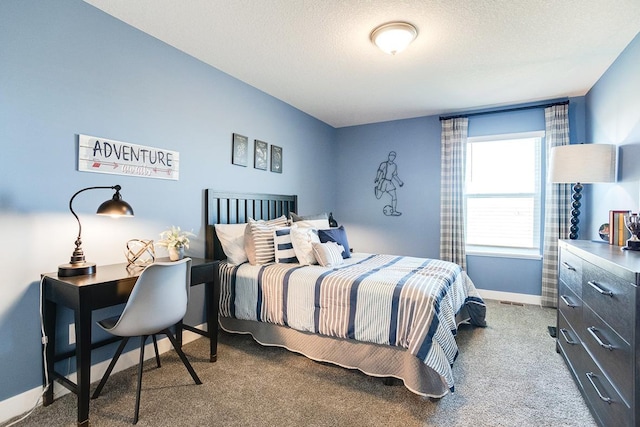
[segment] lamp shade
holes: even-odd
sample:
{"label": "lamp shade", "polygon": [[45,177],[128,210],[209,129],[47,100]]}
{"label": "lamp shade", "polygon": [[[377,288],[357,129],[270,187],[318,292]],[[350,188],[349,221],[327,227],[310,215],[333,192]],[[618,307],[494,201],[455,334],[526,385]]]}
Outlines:
{"label": "lamp shade", "polygon": [[102,203],[97,210],[97,215],[120,216],[135,216],[132,208],[127,202],[123,200],[118,190],[116,192],[113,196],[113,198]]}
{"label": "lamp shade", "polygon": [[550,182],[559,183],[581,183],[614,182],[616,178],[616,146],[608,144],[572,144],[560,146],[552,147],[550,152],[549,171],[549,178]]}
{"label": "lamp shade", "polygon": [[404,22],[392,22],[380,26],[374,29],[370,36],[371,41],[384,52],[393,55],[405,49],[417,36],[417,28],[411,24]]}

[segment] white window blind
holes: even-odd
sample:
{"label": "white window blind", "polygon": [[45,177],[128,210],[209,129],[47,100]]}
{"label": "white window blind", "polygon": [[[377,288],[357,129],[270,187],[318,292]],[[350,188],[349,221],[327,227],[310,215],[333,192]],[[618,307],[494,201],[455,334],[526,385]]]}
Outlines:
{"label": "white window blind", "polygon": [[541,223],[541,149],[544,132],[527,133],[468,138],[467,147],[466,182],[466,233],[467,247],[472,249],[489,248],[538,249],[540,245]]}

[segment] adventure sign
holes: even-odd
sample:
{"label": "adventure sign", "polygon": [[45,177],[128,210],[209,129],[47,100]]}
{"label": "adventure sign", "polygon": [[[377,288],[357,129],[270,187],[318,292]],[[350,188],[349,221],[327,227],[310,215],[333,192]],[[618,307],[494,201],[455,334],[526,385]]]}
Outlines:
{"label": "adventure sign", "polygon": [[139,145],[79,134],[78,170],[82,171],[121,175],[129,175],[162,179],[179,180],[179,152]]}

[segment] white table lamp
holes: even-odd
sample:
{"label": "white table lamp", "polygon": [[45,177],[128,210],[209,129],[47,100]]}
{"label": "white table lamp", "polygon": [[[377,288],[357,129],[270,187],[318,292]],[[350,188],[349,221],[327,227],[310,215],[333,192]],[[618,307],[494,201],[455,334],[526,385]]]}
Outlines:
{"label": "white table lamp", "polygon": [[550,182],[557,183],[573,183],[572,205],[571,216],[570,239],[577,239],[581,199],[582,184],[601,182],[615,182],[616,176],[616,146],[608,144],[570,144],[551,148],[548,175]]}

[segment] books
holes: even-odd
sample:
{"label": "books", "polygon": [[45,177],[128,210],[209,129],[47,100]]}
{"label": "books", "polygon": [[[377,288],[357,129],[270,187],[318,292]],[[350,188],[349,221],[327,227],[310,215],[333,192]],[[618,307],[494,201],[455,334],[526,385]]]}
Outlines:
{"label": "books", "polygon": [[631,212],[627,210],[609,210],[609,244],[613,245],[622,246],[626,245],[626,241],[631,237],[631,234],[625,225],[625,221],[624,217]]}

